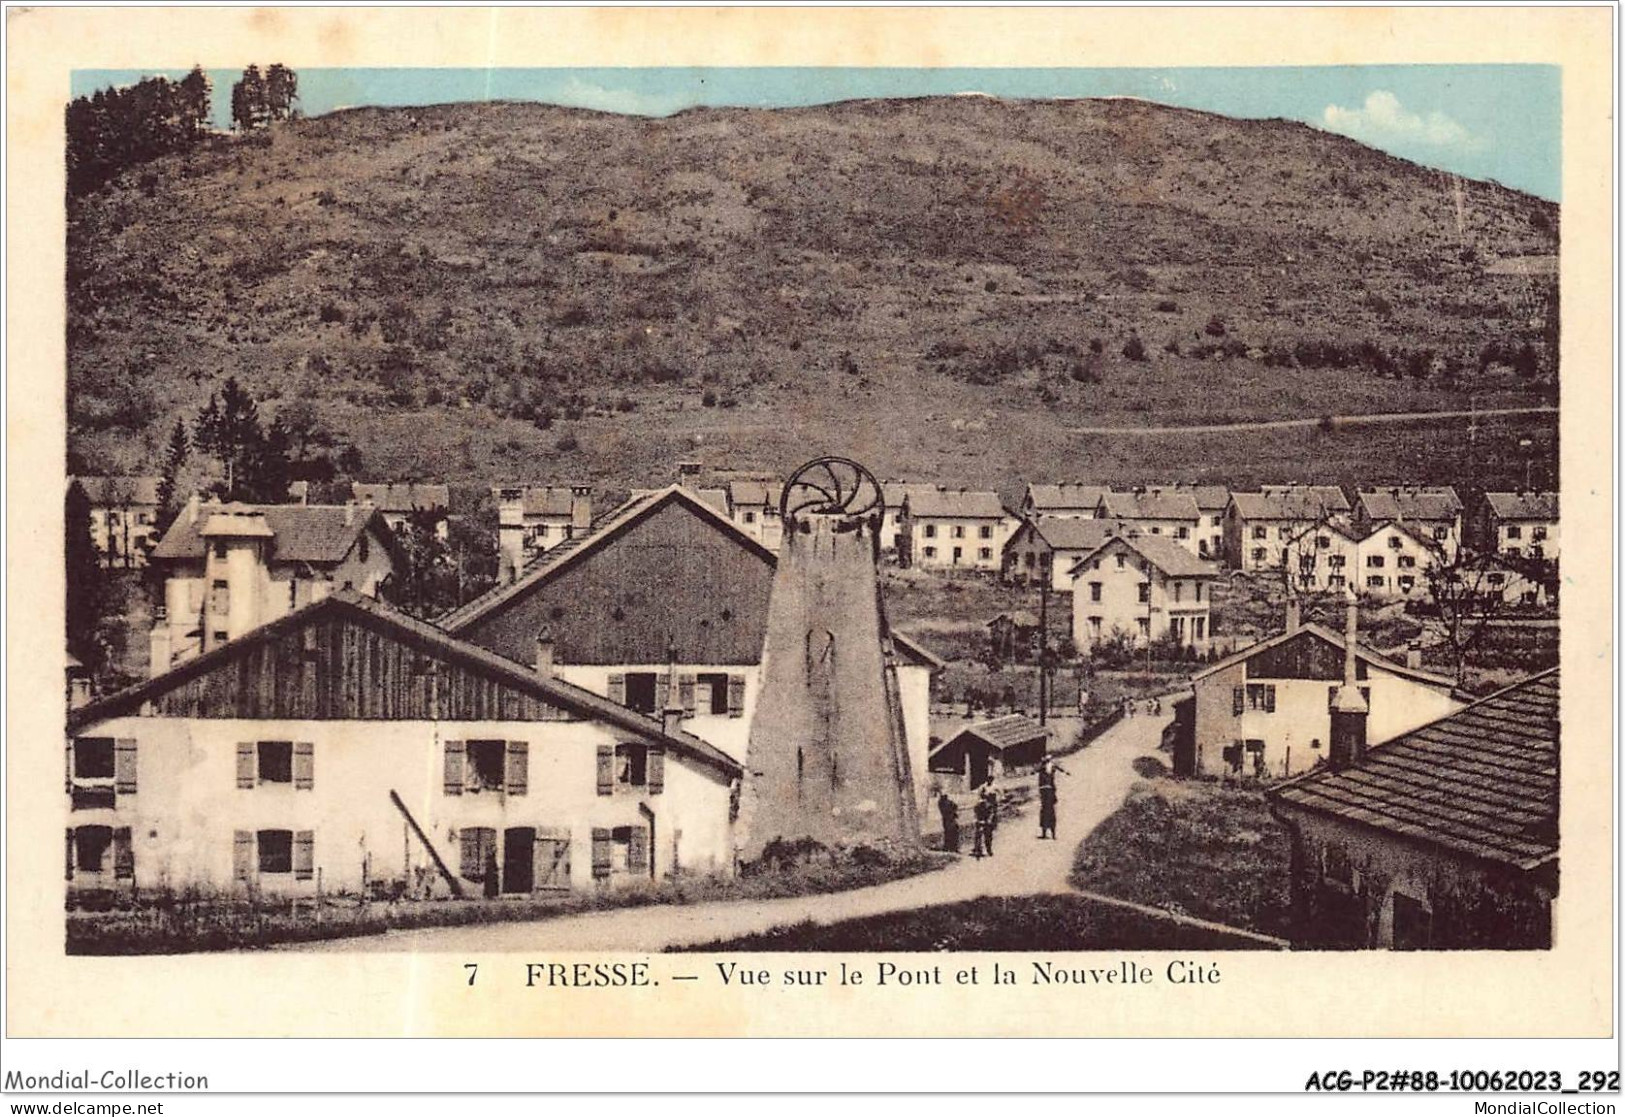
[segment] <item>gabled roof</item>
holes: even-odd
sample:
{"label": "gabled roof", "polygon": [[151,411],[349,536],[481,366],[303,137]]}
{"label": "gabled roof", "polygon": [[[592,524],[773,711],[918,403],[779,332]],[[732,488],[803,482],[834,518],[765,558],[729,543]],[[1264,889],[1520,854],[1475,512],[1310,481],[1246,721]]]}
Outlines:
{"label": "gabled roof", "polygon": [[356,482],[352,486],[352,497],[358,503],[368,503],[387,513],[407,513],[423,510],[442,510],[450,507],[449,486],[442,484],[403,482],[366,483]]}
{"label": "gabled roof", "polygon": [[1486,492],[1483,496],[1495,518],[1505,520],[1534,520],[1549,521],[1558,519],[1558,494],[1554,492],[1527,492]]}
{"label": "gabled roof", "polygon": [[941,486],[931,483],[910,482],[899,480],[888,480],[881,483],[883,505],[887,508],[899,508],[908,496],[918,492],[940,491]]}
{"label": "gabled roof", "polygon": [[572,513],[576,494],[571,485],[513,484],[492,486],[492,497],[500,504],[504,503],[504,492],[516,492],[522,515],[569,517]]}
{"label": "gabled roof", "polygon": [[928,488],[907,493],[906,501],[909,515],[916,518],[1002,519],[1007,515],[996,492],[958,489],[960,490],[943,490]]}
{"label": "gabled roof", "polygon": [[[1194,683],[1247,660],[1264,651],[1308,633],[1342,652],[1346,646],[1342,634],[1334,632],[1317,623],[1305,622],[1294,632],[1283,631],[1246,647],[1194,673],[1190,679]],[[1357,641],[1355,651],[1357,658],[1369,665],[1416,682],[1448,691],[1454,691],[1454,682],[1449,678],[1404,665],[1370,649]]]}
{"label": "gabled roof", "polygon": [[[638,735],[643,740],[682,751],[738,775],[740,764],[706,741],[682,730],[667,735],[657,720],[555,677],[539,675],[536,671],[476,645],[458,639],[436,627],[353,591],[341,590],[185,662],[160,675],[74,710],[68,715],[67,728],[71,734],[98,722],[135,713],[148,701],[236,659],[249,647],[274,640],[332,613],[363,618],[420,647],[473,670],[496,682],[588,719],[603,722]],[[359,665],[346,663],[346,669],[358,669]]]}
{"label": "gabled roof", "polygon": [[259,516],[274,536],[272,558],[278,562],[304,562],[327,565],[342,561],[368,527],[394,557],[399,557],[394,534],[375,509],[370,511],[357,506],[282,504],[201,504],[195,517],[183,510],[150,555],[155,560],[203,558],[205,551],[204,530],[221,515],[236,515],[250,521]]}
{"label": "gabled roof", "polygon": [[102,507],[114,507],[144,505],[156,507],[161,479],[155,476],[77,476],[69,479],[78,483],[92,505]]}
{"label": "gabled roof", "polygon": [[728,482],[727,495],[730,507],[742,506],[761,507],[778,507],[783,487],[781,483],[756,480],[736,480]]}
{"label": "gabled roof", "polygon": [[1142,489],[1133,491],[1105,493],[1100,506],[1105,516],[1126,519],[1188,520],[1195,521],[1199,515],[1198,503],[1190,491],[1167,489]]}
{"label": "gabled roof", "polygon": [[1080,557],[1070,570],[1070,574],[1077,574],[1096,556],[1115,546],[1122,546],[1135,552],[1166,575],[1173,577],[1217,576],[1220,570],[1216,564],[1199,559],[1183,546],[1164,536],[1140,533],[1113,536],[1094,550]]}
{"label": "gabled roof", "polygon": [[585,533],[558,545],[536,557],[514,581],[497,587],[438,618],[438,623],[451,633],[460,631],[504,604],[608,545],[631,526],[660,509],[674,503],[681,503],[730,538],[772,563],[777,560],[774,553],[730,520],[723,510],[695,491],[680,485],[671,485],[664,489],[639,491],[610,513],[593,523]]}
{"label": "gabled roof", "polygon": [[1030,521],[1034,534],[1053,550],[1068,551],[1091,551],[1102,545],[1107,539],[1123,530],[1120,522],[1104,519],[1086,519],[1068,516],[1039,516]]}
{"label": "gabled roof", "polygon": [[1357,764],[1341,769],[1320,768],[1270,789],[1269,794],[1283,804],[1328,815],[1476,858],[1530,871],[1558,857],[1559,671],[1554,667],[1369,750]]}
{"label": "gabled roof", "polygon": [[1051,730],[1022,714],[1011,714],[966,726],[933,751],[938,751],[951,745],[959,738],[969,736],[979,739],[1000,750],[1041,738],[1049,738]]}
{"label": "gabled roof", "polygon": [[1337,486],[1263,486],[1258,492],[1231,492],[1230,499],[1240,516],[1249,520],[1317,520],[1334,513],[1349,511],[1350,506],[1344,493]]}
{"label": "gabled roof", "polygon": [[[726,489],[716,488],[692,488],[681,486],[699,500],[725,516],[728,512],[728,495]],[[639,500],[657,496],[667,491],[667,489],[634,489],[631,494],[631,499]]]}
{"label": "gabled roof", "polygon": [[1412,519],[1426,521],[1451,520],[1461,513],[1463,506],[1454,489],[1447,487],[1393,487],[1358,491],[1357,502],[1364,508],[1365,518],[1391,520]]}
{"label": "gabled roof", "polygon": [[1370,536],[1371,532],[1361,533],[1350,523],[1337,519],[1327,518],[1306,526],[1286,541],[1289,545],[1294,544],[1308,536],[1325,532],[1338,536],[1350,543],[1357,543]]}
{"label": "gabled roof", "polygon": [[928,650],[922,644],[900,632],[893,630],[889,634],[895,650],[916,666],[926,667],[933,672],[939,671],[947,667],[947,661]]}
{"label": "gabled roof", "polygon": [[1025,503],[1030,503],[1036,513],[1066,511],[1093,511],[1099,504],[1101,499],[1110,489],[1105,485],[1063,482],[1054,484],[1031,483],[1027,486]]}

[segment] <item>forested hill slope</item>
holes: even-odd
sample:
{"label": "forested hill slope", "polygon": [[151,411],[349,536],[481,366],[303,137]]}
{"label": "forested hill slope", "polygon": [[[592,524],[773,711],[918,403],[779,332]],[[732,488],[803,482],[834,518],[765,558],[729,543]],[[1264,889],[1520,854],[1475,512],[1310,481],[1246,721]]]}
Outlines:
{"label": "forested hill slope", "polygon": [[[367,476],[441,475],[458,482],[579,476],[609,484],[644,480],[683,455],[784,468],[817,451],[856,453],[880,470],[975,483],[1138,470],[1133,451],[1077,443],[1067,426],[1205,422],[1457,406],[1538,403],[1555,391],[1557,206],[1493,184],[1458,179],[1293,122],[1237,120],[1131,100],[1020,102],[960,96],[776,110],[697,110],[655,120],[520,103],[342,111],[164,158],[70,203],[68,274],[70,459],[79,470],[154,469],[174,419],[191,415],[228,373],[321,442],[354,443]],[[1183,461],[1158,452],[1147,463],[1197,473],[1217,452]]]}

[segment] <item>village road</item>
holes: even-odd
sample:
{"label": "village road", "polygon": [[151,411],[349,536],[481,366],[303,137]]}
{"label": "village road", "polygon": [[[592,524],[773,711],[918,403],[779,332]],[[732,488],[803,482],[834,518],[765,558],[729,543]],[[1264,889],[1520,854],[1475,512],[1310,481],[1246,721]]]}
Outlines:
{"label": "village road", "polygon": [[943,870],[848,892],[756,901],[726,901],[687,905],[656,905],[564,916],[534,921],[393,931],[380,935],[289,945],[285,950],[335,952],[496,952],[545,951],[646,952],[757,933],[810,920],[823,924],[981,897],[1069,892],[1068,878],[1078,842],[1121,806],[1135,780],[1134,759],[1156,755],[1162,729],[1171,716],[1140,715],[1120,721],[1083,751],[1061,759],[1067,774],[1058,775],[1057,815],[1059,840],[1038,839],[1036,797],[1019,816],[1004,820],[996,834],[996,856],[980,860],[968,856]]}

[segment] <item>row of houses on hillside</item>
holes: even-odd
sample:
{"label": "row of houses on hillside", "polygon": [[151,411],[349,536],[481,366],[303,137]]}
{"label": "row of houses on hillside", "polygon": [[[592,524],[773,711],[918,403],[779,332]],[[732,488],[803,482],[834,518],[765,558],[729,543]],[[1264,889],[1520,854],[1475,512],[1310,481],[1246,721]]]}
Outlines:
{"label": "row of houses on hillside", "polygon": [[[761,688],[768,608],[778,556],[692,489],[674,486],[632,496],[529,564],[517,577],[431,623],[409,617],[370,596],[396,557],[384,515],[372,506],[199,506],[181,517],[153,554],[169,573],[164,655],[155,654],[152,679],[70,711],[67,747],[67,872],[70,888],[181,887],[233,890],[523,894],[733,868],[742,837],[739,800]],[[930,684],[944,662],[899,633],[882,634],[918,807],[927,796]]]}

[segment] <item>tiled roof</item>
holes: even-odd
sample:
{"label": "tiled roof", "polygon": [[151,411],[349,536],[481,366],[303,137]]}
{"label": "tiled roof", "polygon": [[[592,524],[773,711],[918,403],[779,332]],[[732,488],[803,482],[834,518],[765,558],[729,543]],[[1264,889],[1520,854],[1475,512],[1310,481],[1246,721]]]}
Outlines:
{"label": "tiled roof", "polygon": [[[160,675],[71,712],[68,721],[69,732],[141,709],[142,703],[234,659],[246,646],[276,638],[330,612],[360,612],[399,634],[483,673],[494,681],[532,695],[590,719],[607,722],[651,742],[674,747],[736,774],[740,764],[708,742],[680,729],[667,734],[659,721],[557,677],[546,676],[484,648],[458,639],[439,628],[351,590],[337,590],[326,597],[246,633]],[[345,663],[345,670],[359,670],[359,664]]]}
{"label": "tiled roof", "polygon": [[1274,788],[1270,793],[1284,804],[1330,815],[1470,856],[1528,870],[1554,859],[1558,853],[1559,673],[1555,667],[1413,731],[1371,748],[1357,764],[1338,770],[1320,769]]}
{"label": "tiled roof", "polygon": [[420,510],[440,510],[448,508],[450,503],[449,486],[442,484],[414,483],[409,482],[357,483],[352,484],[352,498],[359,503],[369,503],[386,513],[407,513]]}
{"label": "tiled roof", "polygon": [[375,524],[375,533],[386,546],[394,547],[394,535],[374,510],[370,513],[355,506],[305,505],[221,505],[203,504],[194,518],[184,509],[151,554],[154,559],[190,559],[204,556],[204,528],[221,513],[234,513],[246,517],[261,516],[274,536],[272,557],[277,562],[340,563],[369,524]]}
{"label": "tiled roof", "polygon": [[1039,513],[1063,511],[1093,511],[1099,504],[1101,499],[1109,490],[1108,486],[1078,483],[1066,483],[1048,484],[1035,483],[1028,486],[1027,496],[1035,511]]}
{"label": "tiled roof", "polygon": [[1010,714],[964,727],[957,736],[968,735],[975,736],[1001,750],[1019,744],[1041,737],[1047,738],[1050,733],[1048,728],[1021,714]]}
{"label": "tiled roof", "polygon": [[940,490],[928,488],[909,492],[907,499],[909,514],[915,518],[947,518],[1002,519],[1006,513],[996,492],[988,491],[960,490]]}
{"label": "tiled roof", "polygon": [[1198,503],[1191,491],[1168,489],[1144,489],[1132,491],[1109,492],[1103,496],[1101,506],[1106,516],[1127,519],[1184,520],[1195,521],[1199,515]]}
{"label": "tiled roof", "polygon": [[522,514],[526,516],[543,516],[566,517],[571,516],[575,497],[571,487],[567,485],[530,484],[522,485],[492,486],[493,498],[500,504],[504,502],[503,492],[518,490]]}
{"label": "tiled roof", "polygon": [[1347,512],[1350,506],[1341,489],[1334,486],[1266,486],[1257,492],[1231,492],[1231,499],[1242,517],[1249,520],[1316,520],[1335,513]]}
{"label": "tiled roof", "polygon": [[1064,516],[1039,516],[1032,521],[1033,532],[1052,549],[1066,551],[1092,551],[1100,546],[1113,535],[1121,532],[1122,526],[1118,521],[1102,519],[1088,519]]}
{"label": "tiled roof", "polygon": [[1364,507],[1366,519],[1391,520],[1411,519],[1427,521],[1450,520],[1459,515],[1463,507],[1454,489],[1448,486],[1437,488],[1397,487],[1358,491],[1357,500]]}
{"label": "tiled roof", "polygon": [[[1304,634],[1309,634],[1342,652],[1346,647],[1343,635],[1312,622],[1304,622],[1296,632],[1282,631],[1246,647],[1195,672],[1191,677],[1192,682],[1196,682],[1255,656],[1261,652]],[[1454,690],[1453,681],[1449,678],[1419,669],[1407,667],[1367,647],[1356,640],[1356,655],[1359,660],[1393,674],[1449,692]]]}
{"label": "tiled roof", "polygon": [[137,505],[157,506],[158,502],[158,490],[161,479],[155,476],[78,476],[71,479],[78,482],[91,504],[100,507],[117,507]]}
{"label": "tiled roof", "polygon": [[928,483],[920,483],[894,480],[881,482],[883,503],[886,508],[896,508],[901,506],[907,497],[917,493],[940,491],[940,486]]}
{"label": "tiled roof", "polygon": [[451,632],[458,631],[501,604],[574,561],[581,555],[596,550],[625,528],[665,503],[667,498],[683,500],[747,546],[773,557],[771,552],[727,518],[724,504],[707,498],[708,491],[722,497],[721,490],[692,490],[679,484],[656,490],[637,490],[620,506],[594,521],[587,531],[540,554],[511,582],[501,585],[436,619],[436,623]]}
{"label": "tiled roof", "polygon": [[1492,512],[1497,518],[1505,520],[1536,520],[1549,521],[1558,519],[1558,494],[1554,492],[1486,492],[1484,496]]}
{"label": "tiled roof", "polygon": [[1122,545],[1136,552],[1167,575],[1176,577],[1217,576],[1219,569],[1216,564],[1199,559],[1183,546],[1164,536],[1141,534],[1118,535],[1082,557],[1074,565],[1071,572],[1076,573],[1096,555],[1110,547]]}
{"label": "tiled roof", "polygon": [[916,640],[892,629],[889,634],[895,650],[916,666],[923,666],[935,672],[946,668],[948,662],[926,648]]}

